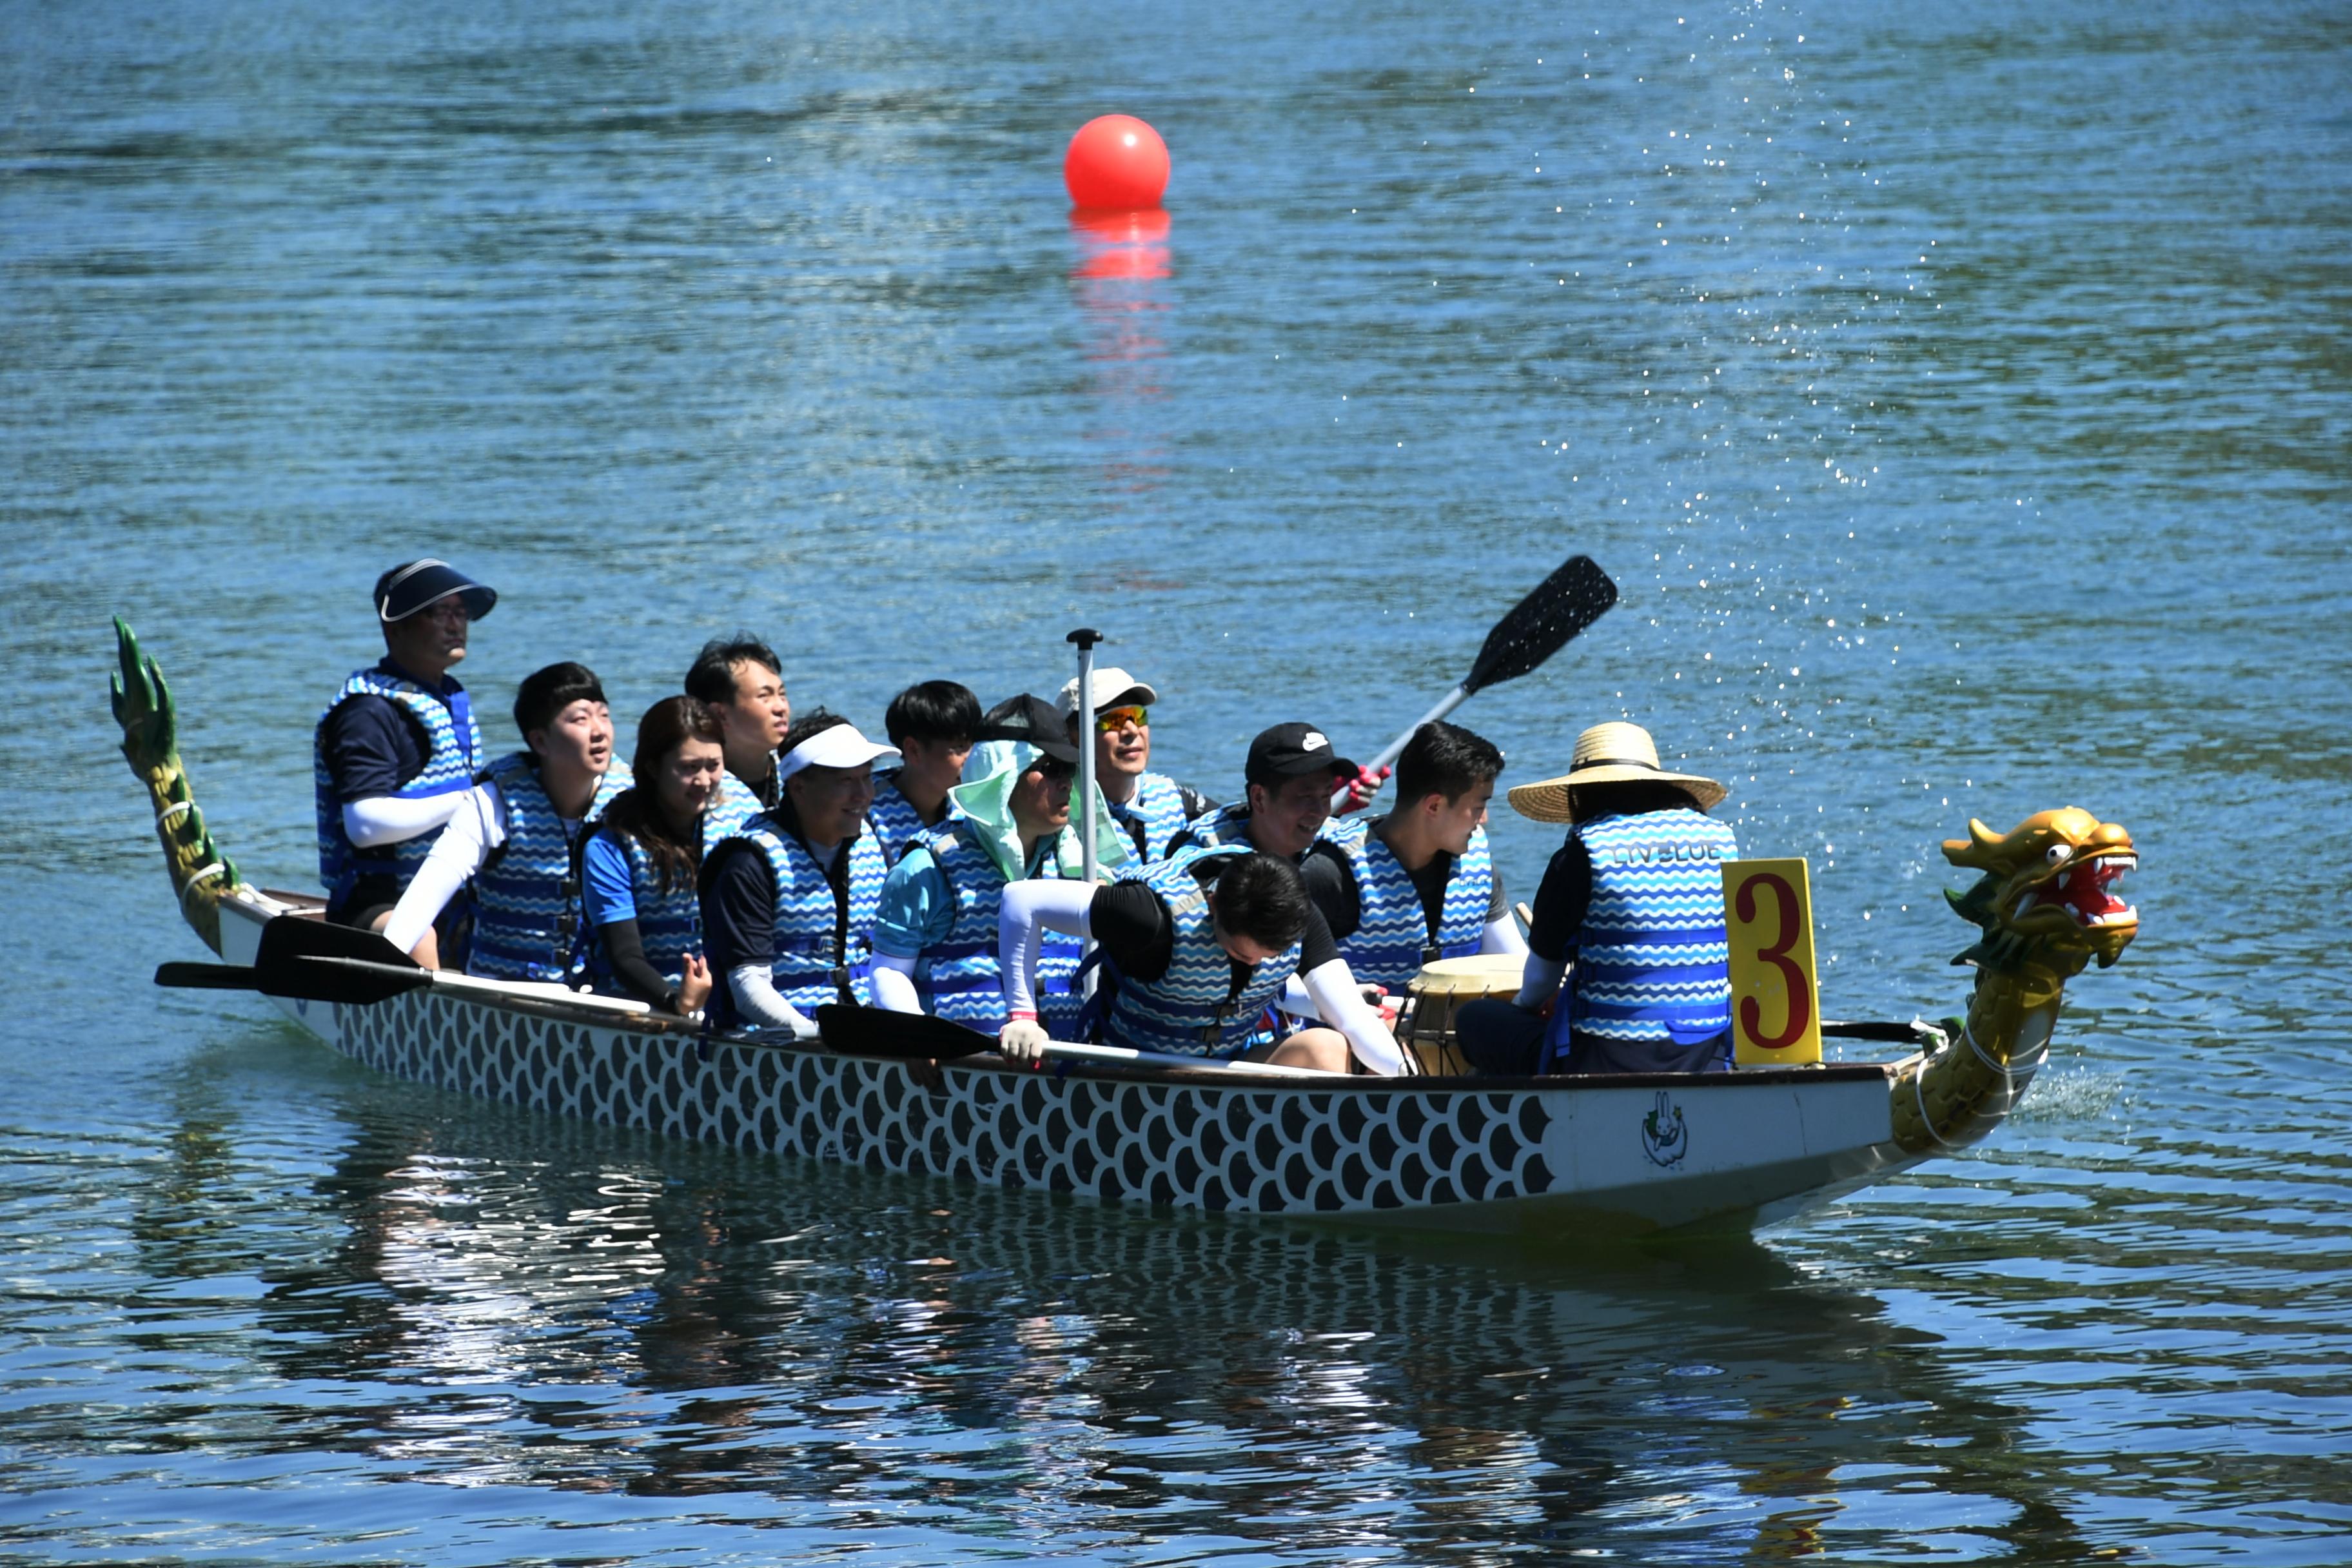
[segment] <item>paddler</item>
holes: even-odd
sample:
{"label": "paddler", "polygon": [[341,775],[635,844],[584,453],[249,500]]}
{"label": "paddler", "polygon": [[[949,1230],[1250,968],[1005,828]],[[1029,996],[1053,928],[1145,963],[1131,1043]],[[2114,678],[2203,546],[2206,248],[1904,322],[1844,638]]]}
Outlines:
{"label": "paddler", "polygon": [[774,807],[781,796],[776,752],[792,724],[792,712],[777,655],[769,645],[746,632],[706,642],[685,678],[684,691],[709,707],[722,728],[726,763],[719,794],[704,819],[704,853],[734,833],[760,811]]}
{"label": "paddler", "polygon": [[[485,752],[467,693],[448,672],[467,656],[471,622],[486,616],[497,603],[497,593],[440,561],[427,558],[395,566],[377,579],[373,600],[387,653],[376,665],[349,676],[315,727],[313,763],[319,857],[330,921],[380,931],[484,763]],[[425,950],[428,963],[437,960],[437,942]]]}
{"label": "paddler", "polygon": [[1506,903],[1501,878],[1492,860],[1485,823],[1504,756],[1490,742],[1459,726],[1434,721],[1417,728],[1396,763],[1397,804],[1381,818],[1344,823],[1329,830],[1303,867],[1308,886],[1356,979],[1401,995],[1427,962],[1483,952],[1519,953],[1527,949]]}
{"label": "paddler", "polygon": [[871,1003],[871,941],[887,868],[867,816],[874,796],[873,764],[899,762],[896,749],[866,740],[846,719],[820,710],[793,725],[776,767],[782,785],[778,803],[709,853],[700,881],[700,900],[707,955],[717,978],[712,1016],[721,1026],[789,1029],[799,1038],[815,1037],[815,1008],[833,1002]]}
{"label": "paddler", "polygon": [[[1054,707],[1034,696],[1024,696],[993,709],[978,739],[1002,743],[1003,765],[950,792],[950,810],[942,824],[917,837],[886,880],[876,932],[875,993],[878,1005],[904,1013],[928,1012],[994,1035],[1007,1023],[997,950],[999,909],[1006,884],[1028,879],[1072,879],[1083,875],[1083,860],[1069,825],[1071,790],[1081,759]],[[1055,1038],[1073,1039],[1081,998],[1072,991],[1084,947],[1073,938],[1050,931],[1044,939],[1038,968],[1040,1020]],[[1117,852],[1106,826],[1104,849]]]}
{"label": "paddler", "polygon": [[628,768],[614,764],[614,730],[604,692],[593,670],[564,661],[526,676],[514,700],[513,717],[527,748],[493,762],[464,796],[384,926],[385,937],[422,963],[435,962],[432,925],[462,889],[470,889],[473,923],[465,968],[471,974],[498,979],[573,984],[585,969],[578,851],[587,825],[632,781]]}
{"label": "paddler", "polygon": [[1530,951],[1517,997],[1465,1004],[1454,1020],[1463,1054],[1481,1071],[1502,1074],[1702,1071],[1723,1068],[1728,1054],[1730,992],[1719,866],[1739,857],[1732,829],[1705,815],[1728,793],[1715,780],[1663,768],[1649,731],[1630,722],[1606,722],[1578,737],[1569,773],[1510,790],[1511,807],[1533,821],[1570,824],[1566,840],[1547,868],[1534,903]]}
{"label": "paddler", "polygon": [[1332,798],[1337,787],[1354,784],[1361,772],[1354,763],[1338,754],[1323,730],[1306,722],[1273,725],[1253,740],[1244,761],[1244,803],[1220,806],[1192,822],[1171,841],[1171,853],[1191,847],[1240,843],[1298,864],[1333,823]]}
{"label": "paddler", "polygon": [[[1134,845],[1139,858],[1147,862],[1164,858],[1175,836],[1218,804],[1165,775],[1148,770],[1151,742],[1150,709],[1158,698],[1155,689],[1116,667],[1102,667],[1091,673],[1095,714],[1096,781],[1113,818]],[[1074,678],[1062,687],[1058,704],[1073,744],[1087,743],[1078,733],[1081,712],[1077,679]]]}
{"label": "paddler", "polygon": [[[1012,883],[1003,892],[998,953],[1009,1017],[998,1038],[1008,1059],[1035,1062],[1050,1036],[1039,1020],[1035,979],[1044,936],[1048,930],[1096,940],[1105,959],[1099,989],[1088,1015],[1099,1014],[1102,1042],[1135,1049],[1217,1058],[1236,1058],[1344,1072],[1351,1054],[1374,1073],[1402,1072],[1403,1058],[1392,1036],[1366,1004],[1292,863],[1240,845],[1188,848],[1161,862],[1128,867],[1108,886],[1043,880]],[[1266,1011],[1296,975],[1327,1027],[1307,1027],[1276,1039],[1261,1038]]]}
{"label": "paddler", "polygon": [[899,768],[876,776],[874,802],[869,814],[887,860],[895,866],[916,837],[946,820],[950,812],[949,791],[957,786],[983,717],[976,696],[961,683],[934,679],[911,686],[895,696],[885,713],[885,729],[890,742],[905,759]]}
{"label": "paddler", "polygon": [[703,953],[698,890],[705,818],[725,776],[721,727],[711,709],[692,696],[665,698],[646,712],[637,727],[632,770],[636,783],[611,801],[583,852],[583,897],[590,936],[590,977],[599,991],[641,999],[671,1015],[698,1016],[713,986]]}

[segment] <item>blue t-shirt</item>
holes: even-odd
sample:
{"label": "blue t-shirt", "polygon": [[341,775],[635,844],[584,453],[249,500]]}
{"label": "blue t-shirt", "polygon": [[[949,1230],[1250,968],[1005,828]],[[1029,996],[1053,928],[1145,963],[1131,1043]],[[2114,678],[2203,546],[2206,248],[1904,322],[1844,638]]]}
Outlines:
{"label": "blue t-shirt", "polygon": [[589,839],[583,852],[584,906],[589,928],[637,920],[632,876],[625,849],[612,833],[600,830]]}
{"label": "blue t-shirt", "polygon": [[881,895],[874,937],[875,951],[894,958],[919,959],[927,949],[944,942],[955,921],[955,902],[947,879],[928,847],[918,844],[909,847],[889,873]]}

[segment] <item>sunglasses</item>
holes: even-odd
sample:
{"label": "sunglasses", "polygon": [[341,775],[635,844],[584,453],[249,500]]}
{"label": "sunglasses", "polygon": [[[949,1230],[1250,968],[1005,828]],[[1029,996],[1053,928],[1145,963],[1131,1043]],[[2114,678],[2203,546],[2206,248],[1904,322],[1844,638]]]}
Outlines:
{"label": "sunglasses", "polygon": [[1042,757],[1031,765],[1048,783],[1059,783],[1074,780],[1078,773],[1077,765],[1049,757]]}
{"label": "sunglasses", "polygon": [[1109,733],[1130,727],[1138,730],[1148,729],[1150,722],[1147,710],[1140,706],[1125,706],[1097,711],[1095,721],[1097,732]]}

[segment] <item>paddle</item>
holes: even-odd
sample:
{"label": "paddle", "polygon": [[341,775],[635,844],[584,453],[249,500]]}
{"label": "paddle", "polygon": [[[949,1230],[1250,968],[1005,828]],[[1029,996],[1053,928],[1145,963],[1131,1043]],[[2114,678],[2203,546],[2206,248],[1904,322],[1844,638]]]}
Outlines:
{"label": "paddle", "polygon": [[[1579,554],[1568,559],[1492,627],[1468,676],[1431,710],[1401,733],[1367,766],[1374,773],[1394,762],[1422,725],[1441,720],[1479,689],[1530,673],[1615,604],[1619,594],[1614,584],[1590,556]],[[1334,809],[1345,804],[1347,789],[1334,793]]]}
{"label": "paddle", "polygon": [[[898,1013],[878,1008],[835,1004],[818,1006],[816,1018],[824,1043],[835,1052],[903,1060],[957,1060],[996,1048],[996,1038],[956,1023],[925,1015]],[[1063,1059],[1171,1068],[1217,1069],[1288,1078],[1334,1076],[1311,1069],[1138,1051],[1124,1047],[1056,1042],[1045,1045],[1046,1055]]]}
{"label": "paddle", "polygon": [[156,984],[180,988],[253,990],[272,996],[361,1005],[371,1005],[433,983],[433,973],[417,966],[380,934],[294,916],[278,916],[265,923],[252,966],[182,963],[163,963],[155,973]]}

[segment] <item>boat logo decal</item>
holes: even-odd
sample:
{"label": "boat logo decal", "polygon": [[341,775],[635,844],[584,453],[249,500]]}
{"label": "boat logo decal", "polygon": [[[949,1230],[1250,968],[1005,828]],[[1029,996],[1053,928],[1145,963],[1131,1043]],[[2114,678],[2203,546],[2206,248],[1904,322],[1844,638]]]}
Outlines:
{"label": "boat logo decal", "polygon": [[1644,1152],[1653,1163],[1662,1167],[1670,1167],[1681,1162],[1688,1149],[1688,1134],[1683,1110],[1674,1101],[1668,1091],[1659,1090],[1655,1097],[1653,1108],[1643,1119],[1641,1136]]}

